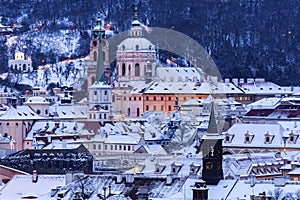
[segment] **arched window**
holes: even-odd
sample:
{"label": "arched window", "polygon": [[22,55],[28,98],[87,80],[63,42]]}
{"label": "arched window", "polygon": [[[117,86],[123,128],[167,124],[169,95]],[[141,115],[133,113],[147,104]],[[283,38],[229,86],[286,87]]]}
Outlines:
{"label": "arched window", "polygon": [[93,60],[96,61],[97,61],[97,52],[95,50],[93,53]]}
{"label": "arched window", "polygon": [[130,116],[130,108],[128,108],[127,115]]}
{"label": "arched window", "polygon": [[126,70],[126,66],[124,62],[122,65],[122,76],[125,76]]}
{"label": "arched window", "polygon": [[140,66],[137,62],[135,65],[135,76],[140,76]]}
{"label": "arched window", "polygon": [[103,59],[103,60],[107,60],[105,58],[106,53],[105,55],[105,51],[102,51]]}

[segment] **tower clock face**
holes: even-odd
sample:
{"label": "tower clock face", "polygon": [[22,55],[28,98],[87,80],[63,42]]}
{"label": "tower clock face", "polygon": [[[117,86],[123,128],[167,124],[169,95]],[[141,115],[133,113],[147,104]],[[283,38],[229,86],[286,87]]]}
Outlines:
{"label": "tower clock face", "polygon": [[211,162],[207,162],[206,165],[206,169],[212,169],[213,167],[213,163]]}

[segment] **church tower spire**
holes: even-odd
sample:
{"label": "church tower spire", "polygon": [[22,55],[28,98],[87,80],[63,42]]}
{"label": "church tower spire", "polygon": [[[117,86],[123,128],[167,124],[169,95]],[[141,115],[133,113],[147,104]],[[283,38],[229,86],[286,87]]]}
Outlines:
{"label": "church tower spire", "polygon": [[130,36],[133,37],[141,37],[143,36],[141,24],[139,20],[138,19],[138,8],[139,7],[135,6],[134,11],[134,20],[132,22],[132,26],[130,30]]}

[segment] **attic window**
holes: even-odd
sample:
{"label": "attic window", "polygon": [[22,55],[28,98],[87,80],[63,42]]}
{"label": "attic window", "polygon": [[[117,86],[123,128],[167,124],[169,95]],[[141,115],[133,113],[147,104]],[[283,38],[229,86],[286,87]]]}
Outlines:
{"label": "attic window", "polygon": [[31,112],[30,112],[32,116],[35,116],[35,114]]}
{"label": "attic window", "polygon": [[272,90],[272,88],[269,88],[269,90]]}
{"label": "attic window", "polygon": [[62,111],[63,114],[66,115],[66,112]]}
{"label": "attic window", "polygon": [[164,88],[164,90],[168,90],[168,88]]}
{"label": "attic window", "polygon": [[229,142],[230,141],[230,137],[228,136],[226,136],[225,139],[226,142]]}
{"label": "attic window", "polygon": [[246,136],[245,140],[246,142],[250,142],[250,137],[248,136]]}
{"label": "attic window", "polygon": [[182,90],[182,88],[178,88],[178,90]]}
{"label": "attic window", "polygon": [[18,115],[21,116],[22,116],[22,114],[18,112]]}
{"label": "attic window", "polygon": [[26,117],[27,115],[28,114],[23,112],[23,113]]}
{"label": "attic window", "polygon": [[150,88],[150,90],[155,90],[152,88]]}
{"label": "attic window", "polygon": [[193,90],[197,90],[197,88],[193,88]]}
{"label": "attic window", "polygon": [[235,90],[235,88],[231,88],[231,90]]}
{"label": "attic window", "polygon": [[263,90],[263,88],[260,88],[260,90]]}
{"label": "attic window", "polygon": [[278,88],[278,90],[281,90],[281,88]]}

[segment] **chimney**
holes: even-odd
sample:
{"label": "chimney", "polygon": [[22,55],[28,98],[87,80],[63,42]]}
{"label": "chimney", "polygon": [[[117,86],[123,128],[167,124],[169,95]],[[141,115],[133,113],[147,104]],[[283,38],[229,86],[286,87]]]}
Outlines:
{"label": "chimney", "polygon": [[194,184],[192,191],[193,189],[193,200],[207,200],[208,198],[208,188],[206,186],[206,182],[204,181],[198,181],[200,182],[195,182],[195,186]]}
{"label": "chimney", "polygon": [[33,170],[32,177],[32,182],[35,183],[38,181],[38,175],[37,170]]}

